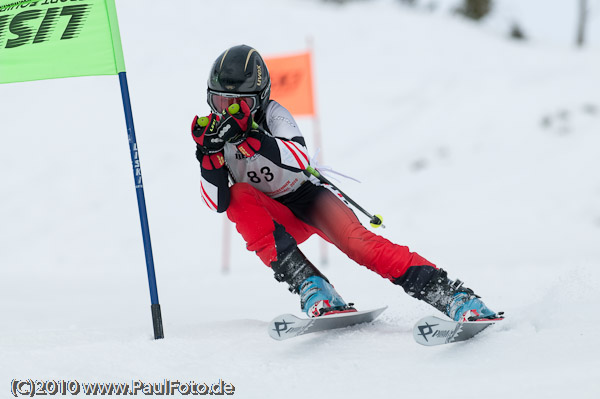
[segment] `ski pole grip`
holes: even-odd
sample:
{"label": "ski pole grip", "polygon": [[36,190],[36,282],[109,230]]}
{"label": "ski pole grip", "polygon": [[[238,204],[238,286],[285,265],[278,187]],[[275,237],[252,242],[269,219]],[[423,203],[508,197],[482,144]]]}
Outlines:
{"label": "ski pole grip", "polygon": [[198,118],[196,123],[201,127],[206,127],[208,125],[209,121],[209,119],[205,116]]}
{"label": "ski pole grip", "polygon": [[[228,107],[228,112],[232,115],[236,114],[241,111],[239,110],[241,109],[239,104],[235,103]],[[252,129],[256,129],[257,130],[259,129],[259,125],[253,120],[251,125]]]}
{"label": "ski pole grip", "polygon": [[231,115],[238,113],[240,111],[240,107],[239,104],[235,103],[228,107],[228,110]]}
{"label": "ski pole grip", "polygon": [[371,218],[370,223],[370,224],[373,228],[377,228],[380,227],[385,228],[385,227],[382,222],[383,220],[382,216],[380,215],[375,215]]}
{"label": "ski pole grip", "polygon": [[318,178],[320,177],[320,173],[315,169],[311,166],[309,164],[306,168],[306,172],[307,171],[312,175]]}

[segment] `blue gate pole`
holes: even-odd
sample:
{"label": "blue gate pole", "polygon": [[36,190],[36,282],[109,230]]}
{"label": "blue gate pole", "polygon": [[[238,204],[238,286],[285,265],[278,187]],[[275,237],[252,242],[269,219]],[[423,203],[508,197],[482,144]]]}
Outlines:
{"label": "blue gate pole", "polygon": [[151,309],[154,332],[154,338],[159,339],[164,338],[161,313],[157,289],[149,229],[140,163],[134,127],[129,91],[125,72],[118,73],[120,84],[130,149],[137,199],[141,225],[147,270],[151,301]]}

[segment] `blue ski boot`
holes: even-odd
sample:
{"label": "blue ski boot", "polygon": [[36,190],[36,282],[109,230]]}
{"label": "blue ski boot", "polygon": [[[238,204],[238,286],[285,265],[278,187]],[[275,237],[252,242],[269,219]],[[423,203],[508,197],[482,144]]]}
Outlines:
{"label": "blue ski boot", "polygon": [[472,321],[482,319],[493,319],[502,318],[502,312],[497,313],[489,309],[478,296],[470,289],[464,286],[460,280],[453,281],[448,279],[447,274],[444,270],[438,269],[436,273],[426,285],[419,293],[414,295],[417,299],[421,299],[442,312],[455,321]]}
{"label": "blue ski boot", "polygon": [[498,317],[496,313],[488,308],[479,298],[479,297],[471,293],[465,292],[459,292],[453,296],[449,304],[448,303],[446,314],[455,321],[472,321],[480,319],[492,319]]}
{"label": "blue ski boot", "polygon": [[[288,249],[279,253],[276,261],[270,263],[276,280],[287,283],[291,292],[300,294],[301,300],[301,308],[310,317],[316,317],[332,313],[353,312],[357,311],[351,306],[354,304],[347,304],[329,283],[326,278],[304,255],[295,244]],[[290,235],[290,240],[293,240]]]}
{"label": "blue ski boot", "polygon": [[336,291],[330,283],[321,276],[311,276],[305,280],[300,286],[301,308],[310,317],[317,317],[337,313],[355,312],[356,310],[351,304],[347,304]]}

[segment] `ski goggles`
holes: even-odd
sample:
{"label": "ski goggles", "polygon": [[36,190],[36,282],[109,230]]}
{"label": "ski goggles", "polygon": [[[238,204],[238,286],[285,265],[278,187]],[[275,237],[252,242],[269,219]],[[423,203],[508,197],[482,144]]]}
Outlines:
{"label": "ski goggles", "polygon": [[252,113],[257,110],[259,103],[259,94],[246,94],[248,93],[240,94],[216,92],[209,90],[208,93],[208,103],[212,110],[217,113],[221,113],[231,105],[234,104],[239,104],[244,100]]}

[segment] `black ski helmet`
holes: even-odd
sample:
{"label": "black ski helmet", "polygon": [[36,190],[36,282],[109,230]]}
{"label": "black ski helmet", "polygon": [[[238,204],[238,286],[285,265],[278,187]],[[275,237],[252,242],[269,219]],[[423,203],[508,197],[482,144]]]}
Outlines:
{"label": "black ski helmet", "polygon": [[227,106],[244,99],[250,107],[251,111],[264,110],[270,96],[271,81],[267,67],[261,55],[254,49],[246,45],[239,45],[230,48],[222,53],[215,61],[211,69],[208,80],[207,99],[209,105],[214,112],[221,113]]}

